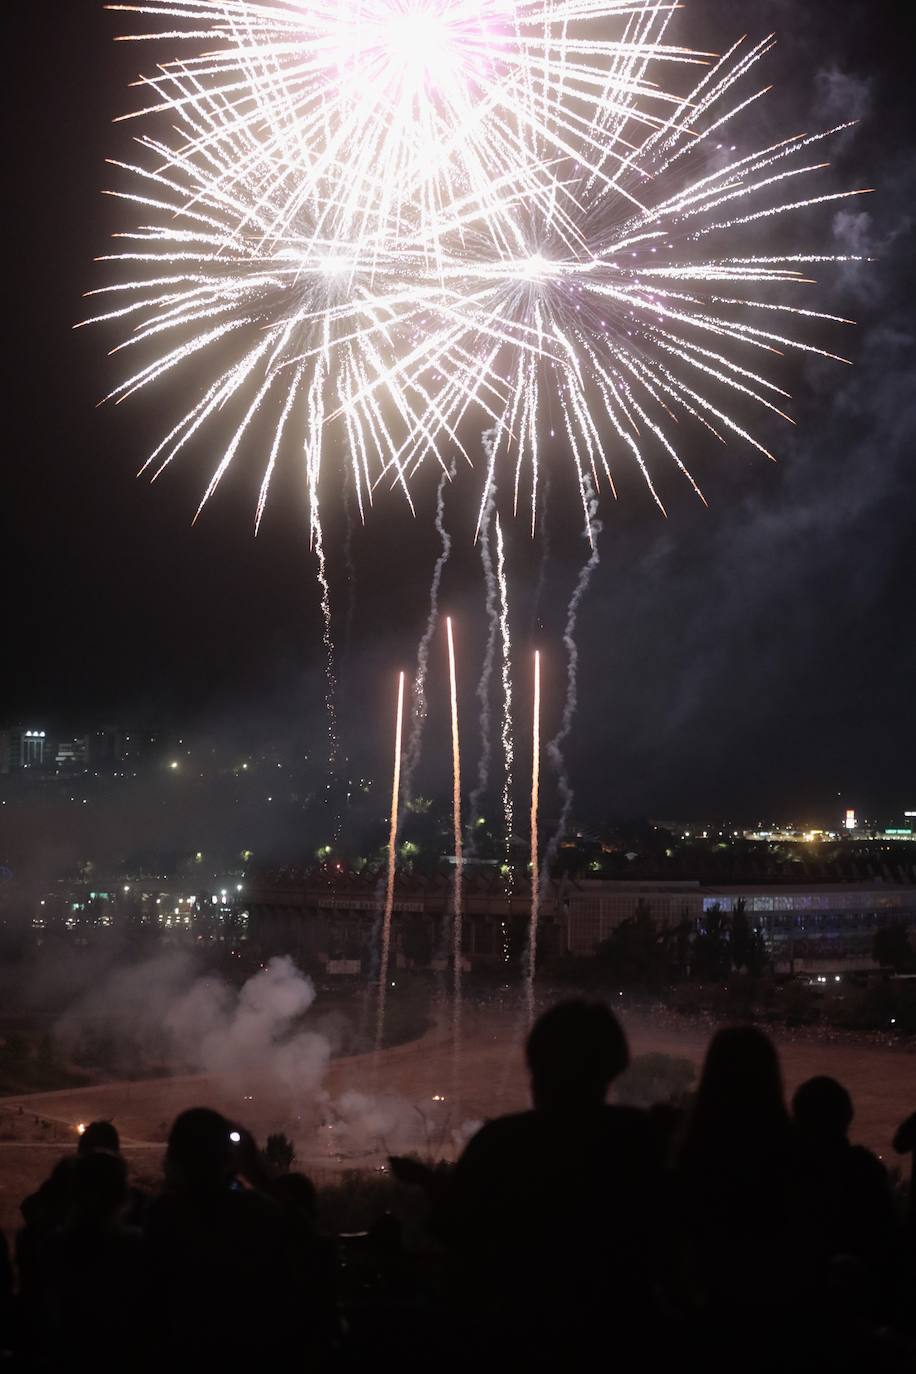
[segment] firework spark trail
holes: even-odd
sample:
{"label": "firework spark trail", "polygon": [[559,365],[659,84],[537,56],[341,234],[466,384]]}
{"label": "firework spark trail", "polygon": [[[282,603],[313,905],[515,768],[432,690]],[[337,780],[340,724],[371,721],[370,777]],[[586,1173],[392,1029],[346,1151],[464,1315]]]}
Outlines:
{"label": "firework spark trail", "polygon": [[453,786],[453,818],[455,857],[455,877],[453,897],[453,934],[452,947],[453,969],[453,1047],[456,1063],[460,1053],[462,1002],[463,890],[463,847],[462,836],[460,750],[455,651],[451,617],[446,617],[448,654],[451,720]]}
{"label": "firework spark trail", "polygon": [[548,522],[548,516],[550,492],[550,479],[549,474],[544,478],[539,527],[540,555],[531,612],[531,634],[533,638],[538,628],[541,603],[546,582],[547,570],[550,558],[550,540]]}
{"label": "firework spark trail", "polygon": [[[510,901],[514,882],[512,859],[512,837],[514,817],[513,775],[514,753],[512,704],[511,649],[508,596],[508,584],[505,561],[505,550],[501,524],[497,513],[496,518],[497,559],[497,578],[499,589],[499,617],[501,640],[501,673],[502,691],[501,740],[503,756],[503,781],[502,798],[504,825],[506,877],[506,896]],[[503,926],[503,958],[506,963],[509,957],[509,940],[508,925]]]}
{"label": "firework spark trail", "polygon": [[356,570],[353,554],[353,524],[350,506],[350,470],[347,468],[348,478],[345,486],[343,502],[345,521],[345,532],[342,547],[343,560],[346,569],[348,596],[341,660],[349,659],[356,604]]}
{"label": "firework spark trail", "polygon": [[317,579],[319,584],[322,619],[322,639],[325,651],[325,705],[327,726],[329,778],[325,790],[333,813],[332,832],[332,843],[336,846],[339,840],[342,826],[342,809],[336,787],[339,744],[336,704],[336,692],[337,688],[329,585],[317,495],[317,488],[313,488],[310,517],[314,548],[317,560]]}
{"label": "firework spark trail", "polygon": [[541,883],[538,849],[538,833],[540,766],[540,653],[535,650],[534,662],[533,718],[532,739],[532,778],[530,812],[531,903],[529,935],[525,975],[526,1010],[529,1028],[534,1022],[534,987],[535,983]]}
{"label": "firework spark trail", "polygon": [[379,966],[379,985],[375,1045],[376,1051],[381,1050],[384,1029],[392,916],[393,910],[398,830],[405,675],[402,671],[399,675],[396,722],[386,889],[381,939],[381,954]]}
{"label": "firework spark trail", "polygon": [[547,744],[546,750],[557,776],[561,800],[561,809],[557,828],[546,848],[540,876],[542,889],[549,880],[550,871],[571,819],[574,793],[569,780],[562,748],[570,734],[578,702],[578,649],[575,638],[576,623],[581,604],[600,560],[598,542],[603,527],[597,516],[597,501],[587,473],[584,482],[589,514],[588,538],[590,545],[590,555],[581,570],[567,609],[563,640],[567,655],[567,685],[560,727],[557,733]]}
{"label": "firework spark trail", "polygon": [[427,712],[426,682],[428,674],[430,648],[439,620],[439,593],[444,570],[451,554],[452,540],[445,527],[445,491],[447,483],[455,478],[456,466],[453,462],[448,472],[442,471],[437,489],[435,527],[441,542],[441,550],[436,562],[431,580],[427,623],[418,645],[417,654],[417,666],[412,689],[411,726],[403,767],[403,788],[405,809],[411,800],[414,775],[420,759],[423,733]]}
{"label": "firework spark trail", "polygon": [[[476,837],[480,814],[480,807],[489,783],[491,756],[491,684],[501,623],[499,605],[500,591],[493,565],[490,536],[495,510],[496,486],[491,484],[479,533],[478,542],[486,589],[485,608],[488,624],[488,631],[482,668],[476,691],[480,709],[480,753],[476,784],[469,797],[469,826],[468,851],[469,857],[476,853]],[[485,433],[484,441],[485,447],[490,437]]]}
{"label": "firework spark trail", "polygon": [[[703,61],[705,55],[660,43],[666,21],[651,15],[637,40],[609,36],[605,26],[645,8],[625,0],[602,0],[572,7],[554,0],[492,0],[408,6],[383,0],[343,0],[285,8],[252,0],[159,0],[151,4],[111,6],[176,21],[160,33],[128,35],[194,45],[200,50],[159,66],[159,75],[145,83],[155,95],[139,115],[187,108],[201,89],[220,107],[217,128],[198,128],[192,147],[197,154],[213,156],[226,138],[234,141],[240,165],[226,172],[219,187],[224,195],[233,194],[241,177],[259,185],[258,210],[273,204],[277,229],[287,230],[305,210],[315,215],[318,231],[367,238],[416,225],[424,236],[432,238],[459,185],[475,218],[485,217],[495,242],[512,244],[519,233],[503,190],[507,177],[514,193],[548,205],[558,192],[544,181],[541,168],[579,153],[602,186],[611,184],[604,165],[622,168],[632,161],[633,144],[623,139],[623,123],[649,134],[665,130],[677,99],[637,71],[639,57],[674,64]],[[638,206],[639,200],[622,185],[620,198]],[[568,32],[570,19],[579,21],[575,39]]]}

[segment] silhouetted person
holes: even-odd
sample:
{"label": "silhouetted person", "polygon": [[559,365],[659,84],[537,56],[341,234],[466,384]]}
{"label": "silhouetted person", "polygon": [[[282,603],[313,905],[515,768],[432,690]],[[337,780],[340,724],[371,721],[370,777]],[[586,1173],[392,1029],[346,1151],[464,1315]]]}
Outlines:
{"label": "silhouetted person", "polygon": [[74,1153],[58,1161],[48,1176],[34,1193],[27,1196],[19,1206],[25,1224],[16,1234],[15,1249],[16,1267],[19,1279],[19,1322],[22,1340],[28,1348],[41,1337],[45,1327],[44,1297],[47,1285],[47,1263],[50,1238],[63,1223],[69,1196],[69,1176],[76,1167],[79,1156]]}
{"label": "silhouetted person", "polygon": [[120,1138],[117,1129],[110,1120],[100,1120],[89,1123],[78,1137],[77,1146],[77,1153],[82,1155],[97,1150],[103,1150],[116,1155],[120,1153]]}
{"label": "silhouetted person", "polygon": [[893,1147],[898,1154],[910,1156],[910,1173],[907,1222],[910,1233],[911,1243],[916,1247],[916,1111],[903,1121],[894,1136]]}
{"label": "silhouetted person", "polygon": [[[77,1147],[77,1155],[84,1155],[96,1151],[103,1151],[120,1156],[121,1149],[119,1132],[112,1121],[104,1119],[88,1123],[78,1138]],[[143,1228],[145,1218],[145,1214],[149,1201],[148,1196],[140,1189],[132,1185],[128,1185],[124,1216],[126,1224]]]}
{"label": "silhouetted person", "polygon": [[776,1050],[766,1035],[750,1026],[719,1030],[710,1043],[675,1165],[675,1193],[686,1244],[683,1278],[702,1314],[709,1347],[703,1353],[717,1368],[734,1359],[736,1341],[746,1368],[760,1369],[781,1350],[782,1367],[793,1357],[789,1333],[799,1316],[803,1291],[812,1274],[811,1229],[806,1217],[803,1157],[784,1102],[781,1071]]}
{"label": "silhouetted person", "polygon": [[181,1114],[172,1126],[165,1157],[165,1191],[149,1207],[146,1229],[159,1356],[170,1369],[228,1371],[257,1369],[288,1358],[305,1340],[308,1311],[300,1306],[303,1296],[297,1286],[288,1233],[280,1207],[236,1173],[236,1148],[242,1132],[219,1113],[206,1108],[193,1108]]}
{"label": "silhouetted person", "polygon": [[4,1233],[0,1230],[0,1364],[4,1361],[6,1355],[12,1345],[14,1337],[13,1320],[13,1274],[8,1245]]}
{"label": "silhouetted person", "polygon": [[[62,1223],[49,1235],[45,1251],[42,1347],[47,1351],[50,1367],[92,1371],[122,1370],[134,1349],[141,1311],[146,1301],[142,1234],[123,1220],[128,1198],[126,1166],[120,1156],[97,1148],[78,1156],[65,1176],[65,1199]],[[135,1355],[135,1367],[144,1367]]]}
{"label": "silhouetted person", "polygon": [[[57,1163],[49,1176],[34,1193],[27,1196],[19,1206],[27,1228],[47,1231],[61,1224],[67,1199],[67,1176],[74,1166],[74,1157],[66,1157]],[[84,1156],[96,1150],[102,1150],[118,1156],[120,1150],[119,1134],[111,1121],[96,1121],[87,1125],[76,1141],[76,1157]],[[19,1258],[17,1241],[17,1264]]]}
{"label": "silhouetted person", "polygon": [[602,1004],[573,1001],[558,1005],[541,1017],[529,1036],[526,1050],[534,1109],[488,1122],[469,1142],[436,1209],[433,1225],[458,1262],[460,1319],[480,1321],[480,1351],[489,1357],[496,1348],[502,1358],[582,1360],[595,1341],[612,1339],[621,1354],[631,1342],[650,1358],[654,1333],[653,1264],[659,1244],[656,1224],[662,1177],[653,1133],[645,1114],[633,1108],[605,1104],[610,1084],[629,1064],[626,1036],[612,1013]]}
{"label": "silhouetted person", "polygon": [[848,1135],[854,1114],[852,1100],[846,1089],[831,1077],[819,1076],[806,1081],[796,1091],[792,1104],[793,1116],[808,1163],[806,1184],[815,1232],[815,1244],[822,1259],[828,1260],[838,1256],[851,1256],[866,1263],[877,1277],[887,1264],[894,1235],[895,1219],[886,1170],[877,1157],[864,1147],[851,1145]]}
{"label": "silhouetted person", "polygon": [[271,1184],[271,1195],[282,1209],[291,1240],[293,1263],[308,1299],[314,1333],[313,1347],[326,1350],[340,1340],[339,1298],[337,1276],[338,1263],[335,1242],[319,1232],[317,1191],[311,1180],[303,1173],[293,1172],[278,1176]]}

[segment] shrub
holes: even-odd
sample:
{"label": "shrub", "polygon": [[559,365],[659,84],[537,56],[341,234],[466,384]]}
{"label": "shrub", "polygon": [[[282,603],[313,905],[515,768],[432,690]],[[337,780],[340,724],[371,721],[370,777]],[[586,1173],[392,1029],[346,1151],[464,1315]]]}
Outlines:
{"label": "shrub", "polygon": [[296,1157],[295,1145],[282,1131],[268,1135],[263,1152],[264,1161],[278,1174],[288,1173],[291,1169]]}

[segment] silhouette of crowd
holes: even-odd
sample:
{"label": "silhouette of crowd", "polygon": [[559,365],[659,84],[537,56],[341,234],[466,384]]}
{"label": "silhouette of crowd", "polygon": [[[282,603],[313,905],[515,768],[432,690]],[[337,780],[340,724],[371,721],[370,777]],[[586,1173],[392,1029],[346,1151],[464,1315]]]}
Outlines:
{"label": "silhouette of crowd", "polygon": [[[420,1191],[426,1211],[423,1239],[408,1246],[395,1216],[383,1213],[365,1234],[333,1237],[320,1233],[317,1191],[304,1175],[273,1170],[246,1130],[204,1106],[181,1113],[169,1133],[161,1188],[148,1195],[131,1186],[113,1124],[93,1122],[34,1194],[24,1200],[12,1256],[0,1236],[0,1366],[13,1371],[216,1371],[494,1368],[831,1372],[916,1370],[916,1215],[912,1179],[891,1175],[874,1154],[849,1140],[855,1112],[848,1092],[831,1077],[811,1078],[786,1103],[777,1051],[766,1035],[751,1026],[718,1030],[710,1044],[696,1091],[688,1102],[643,1110],[606,1101],[630,1057],[624,1031],[606,1005],[574,1000],[555,1006],[536,1023],[526,1044],[533,1107],[483,1125],[452,1168],[393,1158],[392,1173]],[[916,1157],[916,1112],[902,1123],[893,1142],[900,1155]]]}

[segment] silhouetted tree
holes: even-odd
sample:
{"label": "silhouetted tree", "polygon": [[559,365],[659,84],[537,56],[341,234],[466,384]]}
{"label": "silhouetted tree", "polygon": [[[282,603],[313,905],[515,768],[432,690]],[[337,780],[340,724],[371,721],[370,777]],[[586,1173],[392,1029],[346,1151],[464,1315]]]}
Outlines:
{"label": "silhouetted tree", "polygon": [[916,957],[909,940],[906,927],[899,921],[876,930],[873,940],[872,957],[880,965],[893,968],[895,972],[907,970],[916,963]]}
{"label": "silhouetted tree", "polygon": [[686,905],[682,910],[678,924],[668,928],[663,932],[666,960],[670,970],[679,978],[684,978],[689,974],[692,925]]}
{"label": "silhouetted tree", "polygon": [[637,902],[634,915],[620,923],[606,940],[598,946],[597,958],[619,982],[626,985],[653,986],[661,980],[665,969],[665,946],[663,937],[652,915],[651,905],[641,898]]}
{"label": "silhouetted tree", "polygon": [[703,981],[717,981],[726,976],[730,970],[732,959],[729,941],[728,919],[717,902],[705,912],[693,944],[693,974]]}
{"label": "silhouetted tree", "polygon": [[296,1157],[295,1146],[286,1134],[282,1132],[268,1134],[263,1153],[264,1159],[272,1169],[281,1174],[288,1173],[291,1169]]}
{"label": "silhouetted tree", "polygon": [[757,978],[762,975],[768,965],[768,956],[763,936],[759,929],[752,928],[746,913],[746,903],[744,898],[739,898],[736,904],[731,924],[731,960],[736,971],[744,970],[752,977]]}

